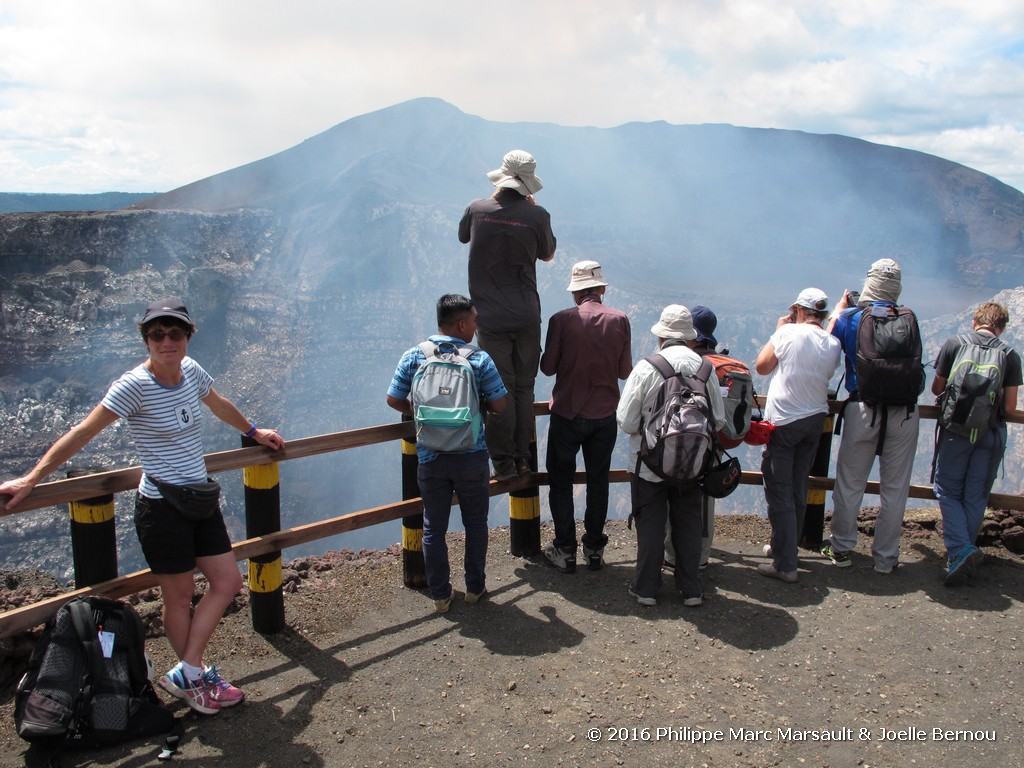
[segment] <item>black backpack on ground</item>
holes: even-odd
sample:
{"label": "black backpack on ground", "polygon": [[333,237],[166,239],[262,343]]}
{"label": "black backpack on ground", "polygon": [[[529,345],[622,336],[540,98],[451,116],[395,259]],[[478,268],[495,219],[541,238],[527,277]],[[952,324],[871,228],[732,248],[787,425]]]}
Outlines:
{"label": "black backpack on ground", "polygon": [[116,743],[124,739],[167,733],[175,727],[174,715],[161,705],[150,681],[144,647],[144,629],[138,614],[128,604],[95,596],[84,596],[69,600],[47,623],[30,659],[29,667],[17,685],[15,696],[15,722],[18,735],[27,741],[51,746],[58,749],[66,745],[97,746]]}

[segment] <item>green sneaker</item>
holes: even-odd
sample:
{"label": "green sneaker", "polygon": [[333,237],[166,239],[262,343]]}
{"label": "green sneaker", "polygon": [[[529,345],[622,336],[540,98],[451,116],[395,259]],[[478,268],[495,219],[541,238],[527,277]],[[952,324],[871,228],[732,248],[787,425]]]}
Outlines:
{"label": "green sneaker", "polygon": [[833,550],[830,544],[824,544],[820,550],[821,554],[828,558],[838,567],[844,568],[852,566],[852,559],[849,551],[844,552]]}

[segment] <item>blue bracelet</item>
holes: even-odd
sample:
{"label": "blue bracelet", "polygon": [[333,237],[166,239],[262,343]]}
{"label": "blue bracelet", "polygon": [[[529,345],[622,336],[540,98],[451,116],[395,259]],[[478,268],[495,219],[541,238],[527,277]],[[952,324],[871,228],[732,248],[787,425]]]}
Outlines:
{"label": "blue bracelet", "polygon": [[254,424],[251,424],[249,430],[243,435],[248,438],[253,438],[257,430],[257,428]]}

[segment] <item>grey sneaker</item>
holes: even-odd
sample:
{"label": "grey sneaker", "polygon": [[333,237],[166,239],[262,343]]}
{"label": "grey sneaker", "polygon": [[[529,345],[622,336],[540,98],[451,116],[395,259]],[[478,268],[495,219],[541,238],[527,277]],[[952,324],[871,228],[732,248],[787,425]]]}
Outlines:
{"label": "grey sneaker", "polygon": [[545,549],[543,554],[547,561],[556,568],[563,573],[574,573],[576,569],[576,558],[574,552],[569,551],[558,548],[554,544],[550,544]]}
{"label": "grey sneaker", "polygon": [[796,570],[788,572],[782,572],[776,569],[773,564],[767,563],[762,563],[757,566],[758,573],[763,576],[780,580],[786,583],[794,584],[798,582],[798,573]]}
{"label": "grey sneaker", "polygon": [[852,566],[852,559],[849,551],[842,552],[834,550],[830,543],[822,546],[820,550],[821,554],[828,558],[838,567],[848,567]]}
{"label": "grey sneaker", "polygon": [[700,596],[684,598],[683,603],[684,607],[700,607],[703,603],[703,595]]}
{"label": "grey sneaker", "polygon": [[477,593],[474,593],[467,591],[464,596],[465,603],[473,604],[477,603],[486,596],[486,588]]}

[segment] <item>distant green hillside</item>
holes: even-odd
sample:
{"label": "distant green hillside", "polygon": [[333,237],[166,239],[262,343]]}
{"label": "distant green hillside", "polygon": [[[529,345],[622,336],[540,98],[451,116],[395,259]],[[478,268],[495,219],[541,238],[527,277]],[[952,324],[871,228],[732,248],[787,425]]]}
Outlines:
{"label": "distant green hillside", "polygon": [[15,193],[0,193],[0,213],[78,211],[97,211],[118,210],[147,199],[159,193],[139,193],[108,192],[95,194]]}

